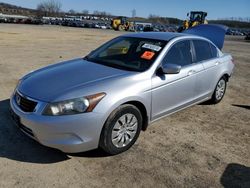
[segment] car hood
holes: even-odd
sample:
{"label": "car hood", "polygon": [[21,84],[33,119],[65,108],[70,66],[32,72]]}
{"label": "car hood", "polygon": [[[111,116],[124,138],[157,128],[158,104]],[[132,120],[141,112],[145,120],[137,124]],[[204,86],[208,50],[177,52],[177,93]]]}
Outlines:
{"label": "car hood", "polygon": [[49,66],[33,72],[27,75],[22,79],[21,83],[18,88],[19,92],[29,97],[46,102],[52,102],[57,98],[64,93],[71,91],[69,90],[82,89],[90,84],[92,85],[96,83],[101,82],[108,79],[115,79],[119,77],[125,76],[131,72],[125,71],[109,67],[91,62],[81,59],[76,59],[74,60],[68,61]]}

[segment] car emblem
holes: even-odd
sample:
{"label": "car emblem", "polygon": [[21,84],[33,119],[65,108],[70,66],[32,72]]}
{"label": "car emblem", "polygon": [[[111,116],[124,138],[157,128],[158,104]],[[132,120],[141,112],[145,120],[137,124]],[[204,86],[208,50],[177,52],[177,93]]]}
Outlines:
{"label": "car emblem", "polygon": [[20,106],[21,102],[21,97],[18,95],[16,95],[16,101],[19,106]]}

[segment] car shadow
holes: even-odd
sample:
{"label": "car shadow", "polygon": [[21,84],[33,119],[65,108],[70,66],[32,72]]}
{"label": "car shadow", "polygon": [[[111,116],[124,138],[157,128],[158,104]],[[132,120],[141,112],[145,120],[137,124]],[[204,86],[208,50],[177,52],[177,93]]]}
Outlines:
{"label": "car shadow", "polygon": [[203,106],[208,106],[206,105],[211,106],[215,104],[211,103],[208,99],[208,101],[204,101],[204,102],[197,104]]}
{"label": "car shadow", "polygon": [[220,179],[222,185],[226,188],[231,188],[240,187],[245,188],[250,187],[250,168],[239,164],[233,163],[230,164],[229,163]]}
{"label": "car shadow", "polygon": [[108,157],[112,156],[100,149],[96,149],[94,150],[89,151],[85,152],[79,153],[68,154],[71,156],[79,157],[90,158],[101,158]]}
{"label": "car shadow", "polygon": [[57,150],[46,147],[41,145],[35,141],[29,138],[25,135],[17,128],[10,115],[9,110],[10,109],[9,100],[0,101],[0,157],[9,159],[17,161],[33,163],[46,164],[55,163],[71,159],[66,155],[66,154]]}
{"label": "car shadow", "polygon": [[246,109],[249,110],[250,110],[250,106],[248,105],[242,105],[232,104],[232,106],[233,106]]}

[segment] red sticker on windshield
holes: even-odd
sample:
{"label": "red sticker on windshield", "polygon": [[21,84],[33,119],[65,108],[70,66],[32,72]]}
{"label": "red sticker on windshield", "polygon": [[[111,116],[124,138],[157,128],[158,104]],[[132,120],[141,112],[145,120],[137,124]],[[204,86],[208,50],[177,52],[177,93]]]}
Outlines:
{"label": "red sticker on windshield", "polygon": [[151,60],[155,54],[155,53],[150,51],[146,51],[142,54],[141,58],[148,60]]}

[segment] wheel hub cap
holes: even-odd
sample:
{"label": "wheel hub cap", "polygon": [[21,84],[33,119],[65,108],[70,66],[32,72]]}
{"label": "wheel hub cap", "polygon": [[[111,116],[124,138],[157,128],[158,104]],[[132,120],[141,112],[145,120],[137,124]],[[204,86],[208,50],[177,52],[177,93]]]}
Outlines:
{"label": "wheel hub cap", "polygon": [[128,113],[120,117],[115,124],[112,131],[112,142],[115,146],[119,148],[127,146],[133,139],[134,138],[138,128],[138,121],[136,117],[132,114]]}
{"label": "wheel hub cap", "polygon": [[216,91],[216,95],[215,95],[217,100],[223,99],[221,98],[224,96],[225,88],[225,84],[226,86],[225,80],[220,80],[218,84],[217,83]]}

